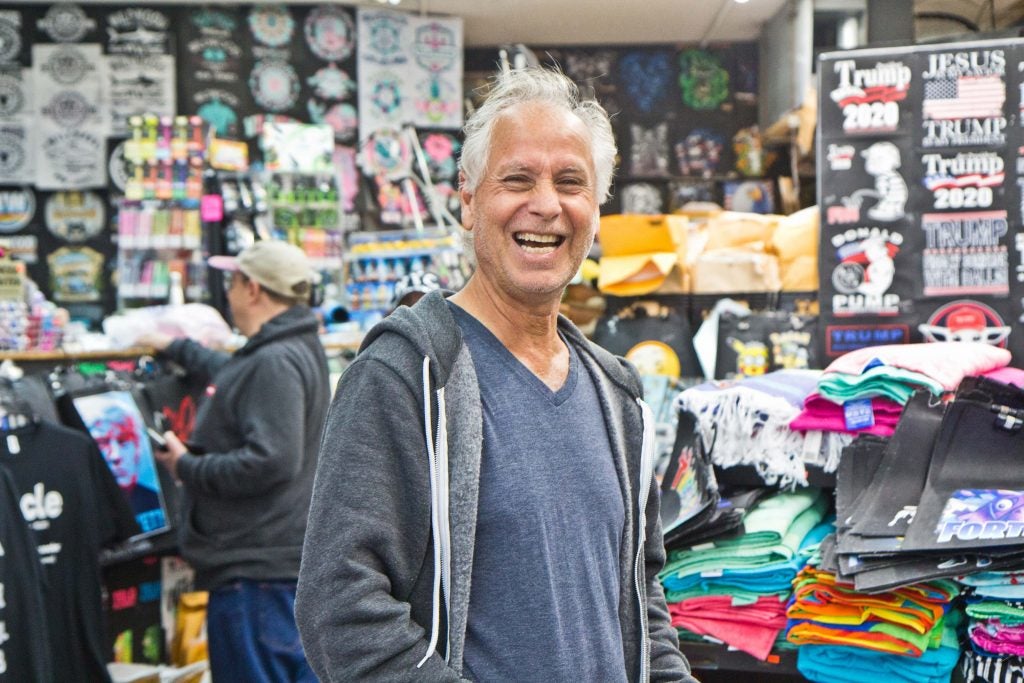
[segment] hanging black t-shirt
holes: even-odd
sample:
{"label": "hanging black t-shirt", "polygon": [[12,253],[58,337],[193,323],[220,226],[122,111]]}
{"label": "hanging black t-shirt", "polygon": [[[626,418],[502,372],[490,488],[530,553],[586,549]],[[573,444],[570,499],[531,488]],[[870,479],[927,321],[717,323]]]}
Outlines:
{"label": "hanging black t-shirt", "polygon": [[57,680],[110,681],[106,666],[111,653],[105,652],[100,570],[98,556],[101,547],[115,540],[125,539],[138,532],[133,514],[96,446],[88,436],[75,430],[40,421],[16,430],[0,433],[0,464],[10,472],[16,485],[22,516],[35,533],[45,584],[44,605],[53,657],[53,669]]}
{"label": "hanging black t-shirt", "polygon": [[19,506],[20,496],[10,473],[0,466],[0,682],[36,681],[46,683],[54,680],[51,665],[51,650],[45,622],[41,568],[34,538],[23,518]]}

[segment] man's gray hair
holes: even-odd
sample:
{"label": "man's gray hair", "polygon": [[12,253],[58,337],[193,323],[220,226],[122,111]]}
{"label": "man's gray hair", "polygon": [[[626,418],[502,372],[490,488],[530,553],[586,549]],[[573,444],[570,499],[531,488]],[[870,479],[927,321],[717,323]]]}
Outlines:
{"label": "man's gray hair", "polygon": [[578,87],[559,70],[530,67],[503,72],[495,78],[484,103],[472,113],[464,127],[464,139],[460,161],[460,168],[464,175],[463,188],[471,192],[475,190],[487,165],[495,122],[510,108],[526,102],[542,102],[559,107],[579,117],[590,133],[592,154],[595,170],[595,192],[599,204],[603,204],[608,197],[617,149],[608,114],[597,101],[581,99]]}

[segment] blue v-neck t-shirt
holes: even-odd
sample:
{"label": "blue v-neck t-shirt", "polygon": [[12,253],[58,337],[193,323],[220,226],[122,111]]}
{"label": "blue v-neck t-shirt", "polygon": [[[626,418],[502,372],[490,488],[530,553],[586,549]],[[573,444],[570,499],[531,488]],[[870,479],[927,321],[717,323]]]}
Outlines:
{"label": "blue v-neck t-shirt", "polygon": [[564,385],[555,392],[516,358],[483,324],[455,304],[449,303],[470,351],[480,386],[483,417],[483,446],[471,590],[464,653],[464,674],[478,681],[625,681],[626,676],[618,611],[620,590],[619,555],[624,529],[625,509],[596,386],[571,346],[569,373]]}

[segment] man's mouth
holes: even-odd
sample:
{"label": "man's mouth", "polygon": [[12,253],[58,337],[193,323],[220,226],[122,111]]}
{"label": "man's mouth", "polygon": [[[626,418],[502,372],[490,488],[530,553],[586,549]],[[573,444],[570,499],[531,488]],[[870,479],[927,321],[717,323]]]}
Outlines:
{"label": "man's mouth", "polygon": [[518,232],[513,235],[516,242],[522,249],[528,253],[538,253],[536,254],[550,253],[559,247],[564,241],[564,236],[524,232]]}

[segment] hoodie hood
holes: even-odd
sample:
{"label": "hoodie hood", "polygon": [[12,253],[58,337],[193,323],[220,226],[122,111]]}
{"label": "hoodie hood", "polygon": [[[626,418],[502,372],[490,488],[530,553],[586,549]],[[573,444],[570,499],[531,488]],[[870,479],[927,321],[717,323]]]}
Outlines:
{"label": "hoodie hood", "polygon": [[401,337],[417,351],[417,356],[430,358],[432,382],[442,387],[446,382],[462,343],[461,333],[445,300],[454,292],[437,290],[426,295],[412,306],[402,306],[398,308],[371,329],[364,338],[360,348],[360,354],[379,337],[391,334]]}

